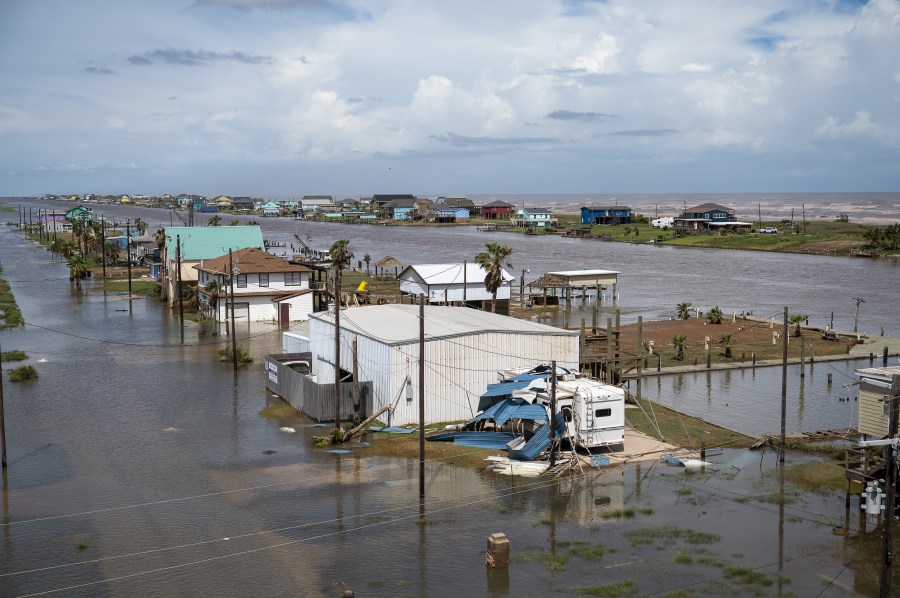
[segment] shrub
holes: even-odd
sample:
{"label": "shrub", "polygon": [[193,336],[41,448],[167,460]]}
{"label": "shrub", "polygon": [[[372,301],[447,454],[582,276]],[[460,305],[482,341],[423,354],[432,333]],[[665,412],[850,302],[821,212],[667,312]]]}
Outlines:
{"label": "shrub", "polygon": [[[242,365],[253,362],[253,359],[249,354],[248,350],[238,344],[236,348],[237,354],[237,362]],[[219,357],[219,361],[228,362],[232,361],[232,352],[231,345],[229,344],[224,347],[217,350],[217,353]]]}
{"label": "shrub", "polygon": [[9,377],[10,381],[20,381],[38,378],[38,373],[35,367],[27,364],[26,366],[22,366],[9,370]]}
{"label": "shrub", "polygon": [[0,361],[5,361],[9,362],[20,361],[27,359],[27,355],[23,351],[19,350],[13,350],[0,353]]}

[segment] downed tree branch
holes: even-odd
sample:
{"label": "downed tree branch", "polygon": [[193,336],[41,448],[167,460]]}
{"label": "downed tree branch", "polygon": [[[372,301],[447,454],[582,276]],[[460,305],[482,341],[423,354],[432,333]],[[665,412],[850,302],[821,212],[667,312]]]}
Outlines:
{"label": "downed tree branch", "polygon": [[391,405],[387,405],[371,416],[365,419],[364,421],[354,428],[346,432],[343,436],[343,442],[345,442],[361,431],[365,427],[389,409]]}

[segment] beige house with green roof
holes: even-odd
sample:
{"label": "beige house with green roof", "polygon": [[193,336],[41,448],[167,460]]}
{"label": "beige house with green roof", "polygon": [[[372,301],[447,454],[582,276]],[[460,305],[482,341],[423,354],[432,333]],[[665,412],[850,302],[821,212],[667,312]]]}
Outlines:
{"label": "beige house with green roof", "polygon": [[227,254],[229,250],[233,251],[252,247],[265,251],[262,233],[259,226],[230,226],[226,227],[166,227],[165,232],[165,244],[163,248],[161,281],[162,293],[161,299],[166,300],[171,307],[177,303],[178,269],[178,259],[175,247],[180,246],[181,260],[181,288],[182,292],[189,287],[197,284],[198,270],[193,267],[205,260],[211,260]]}

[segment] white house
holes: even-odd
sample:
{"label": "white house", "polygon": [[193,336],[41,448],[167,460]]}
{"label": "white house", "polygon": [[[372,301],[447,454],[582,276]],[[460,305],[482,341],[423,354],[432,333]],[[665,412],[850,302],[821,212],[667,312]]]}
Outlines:
{"label": "white house", "polygon": [[[387,405],[392,405],[392,412],[381,419],[395,425],[418,423],[418,392],[421,383],[425,385],[425,423],[470,419],[477,412],[479,399],[489,384],[498,382],[498,371],[530,367],[555,360],[560,367],[577,368],[579,359],[579,333],[528,321],[467,308],[426,305],[424,309],[425,381],[419,379],[420,305],[389,304],[341,310],[340,322],[342,379],[353,371],[353,341],[357,342],[357,366],[360,382],[372,382],[373,412]],[[335,378],[334,356],[335,342],[334,312],[311,313],[309,323],[312,378],[319,384],[332,384]],[[409,396],[406,390],[407,380],[411,386]]]}
{"label": "white house", "polygon": [[[198,273],[198,293],[201,303],[220,322],[230,319],[232,299],[225,293],[230,292],[229,267],[233,261],[234,275],[234,311],[236,319],[256,321],[276,321],[283,323],[306,320],[313,309],[313,292],[310,288],[311,269],[303,265],[295,264],[257,248],[247,248],[232,252],[231,261],[228,254],[209,260],[203,260],[194,266]],[[209,286],[213,280],[217,284]]]}
{"label": "white house", "polygon": [[[423,264],[407,266],[398,276],[401,293],[417,296],[423,293],[431,303],[463,302],[464,298],[466,302],[491,301],[492,296],[485,287],[486,270],[474,262],[463,264]],[[502,280],[497,292],[497,300],[509,300],[511,292],[511,284],[516,278],[502,269]]]}

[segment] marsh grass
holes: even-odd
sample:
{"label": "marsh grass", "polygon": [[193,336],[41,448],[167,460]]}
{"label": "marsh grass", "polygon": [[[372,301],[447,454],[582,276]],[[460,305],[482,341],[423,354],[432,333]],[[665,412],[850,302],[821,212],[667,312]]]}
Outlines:
{"label": "marsh grass", "polygon": [[38,371],[34,366],[28,365],[23,365],[9,370],[9,377],[10,381],[20,381],[34,379],[38,378]]}
{"label": "marsh grass", "polygon": [[302,413],[287,403],[278,403],[263,408],[258,414],[262,417],[274,419],[288,419],[302,417]]}
{"label": "marsh grass", "polygon": [[582,558],[586,560],[598,560],[602,558],[604,554],[604,547],[599,543],[592,546],[588,545],[580,544],[569,549],[569,554]]}
{"label": "marsh grass", "polygon": [[576,596],[592,596],[606,598],[626,598],[635,595],[636,589],[634,582],[627,580],[596,586],[590,586],[569,588],[575,592]]}
{"label": "marsh grass", "polygon": [[28,358],[24,351],[18,350],[12,350],[0,353],[0,361],[9,362],[23,361]]}

